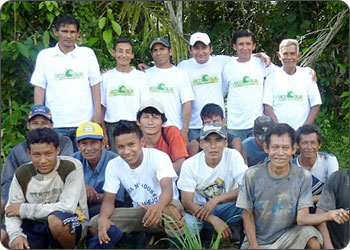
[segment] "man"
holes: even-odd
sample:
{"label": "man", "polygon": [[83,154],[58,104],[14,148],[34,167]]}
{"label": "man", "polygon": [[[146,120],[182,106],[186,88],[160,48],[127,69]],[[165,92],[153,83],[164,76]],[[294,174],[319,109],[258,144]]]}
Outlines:
{"label": "man", "polygon": [[140,128],[142,132],[143,137],[142,139],[143,143],[143,147],[151,148],[155,148],[164,152],[169,156],[172,162],[174,168],[177,173],[180,173],[181,167],[185,159],[189,156],[187,152],[185,140],[181,132],[177,127],[173,126],[164,126],[167,120],[166,115],[165,117],[164,109],[162,104],[152,99],[142,103],[137,115],[137,123]]}
{"label": "man", "polygon": [[35,104],[44,104],[52,110],[55,131],[71,138],[75,152],[77,149],[75,140],[76,128],[82,123],[90,120],[101,124],[101,106],[100,87],[101,77],[97,60],[95,55],[92,49],[85,47],[80,47],[75,43],[80,33],[80,27],[79,23],[75,18],[68,16],[57,17],[53,31],[58,38],[58,42],[55,47],[42,50],[37,56],[35,68],[30,82],[34,87],[34,100]]}
{"label": "man", "polygon": [[256,40],[254,34],[246,30],[238,30],[233,37],[233,46],[239,57],[229,62],[224,66],[223,73],[223,84],[224,94],[227,94],[227,123],[228,133],[239,137],[242,141],[246,138],[252,135],[254,120],[259,116],[263,114],[263,106],[262,102],[264,83],[264,78],[272,72],[274,71],[275,66],[273,65],[266,67],[260,59],[252,56],[252,54],[256,47]]}
{"label": "man", "polygon": [[65,156],[58,156],[60,149],[57,133],[51,129],[47,128],[39,128],[29,132],[27,139],[28,153],[32,161],[18,168],[12,181],[9,196],[9,200],[6,206],[5,213],[5,217],[6,235],[2,235],[2,244],[6,243],[8,235],[9,241],[8,246],[13,249],[33,249],[62,248],[68,248],[72,249],[79,241],[85,237],[89,218],[88,215],[82,168],[81,164],[78,160]]}
{"label": "man", "polygon": [[[108,141],[106,136],[104,142],[107,148],[111,148],[112,151],[116,152],[114,144],[113,131],[116,122],[122,119],[134,121],[136,120],[136,114],[142,102],[149,99],[149,90],[145,73],[135,69],[129,64],[134,57],[134,47],[132,42],[128,39],[119,39],[114,42],[112,54],[116,61],[117,66],[102,75],[101,93],[102,113],[104,120],[102,126],[104,130],[104,134],[108,136]],[[107,126],[106,130],[105,122]]]}
{"label": "man", "polygon": [[[328,179],[323,189],[323,191],[317,204],[316,214],[323,214],[330,210],[342,208],[347,210],[349,214],[349,178],[350,170],[348,169],[334,172]],[[349,220],[344,224],[337,224],[331,221],[325,223],[321,223],[318,227],[318,229],[322,234],[324,242],[323,249],[342,249],[346,247],[349,243]],[[340,212],[339,216],[343,216]]]}
{"label": "man", "polygon": [[282,249],[320,249],[322,244],[322,237],[318,230],[311,225],[317,225],[323,222],[332,220],[338,223],[344,223],[349,217],[348,213],[342,209],[334,210],[329,211],[321,216],[309,213],[309,207],[313,206],[311,191],[312,178],[309,172],[290,163],[290,159],[296,150],[294,129],[287,124],[283,123],[277,125],[268,132],[265,139],[266,141],[264,148],[268,154],[270,160],[262,164],[251,167],[246,171],[244,177],[237,201],[237,207],[243,208],[243,223],[246,236],[242,245],[242,249],[250,248],[253,249],[263,248]]}
{"label": "man", "polygon": [[[180,234],[182,229],[180,221],[183,214],[183,208],[181,204],[178,200],[178,192],[175,185],[175,181],[177,176],[172,166],[170,159],[164,152],[151,148],[142,148],[141,139],[142,135],[141,131],[135,122],[127,121],[118,121],[113,133],[116,147],[119,157],[113,159],[108,163],[106,171],[104,189],[104,196],[100,212],[100,214],[92,218],[90,232],[96,234],[98,228],[98,239],[95,239],[102,245],[114,240],[107,232],[111,225],[114,225],[124,233],[146,231],[150,232],[159,231],[163,231],[161,224],[162,213],[167,214],[173,218],[181,229],[170,223],[176,231],[178,228]],[[123,185],[131,197],[133,204],[133,208],[114,208],[114,200],[121,184]],[[165,230],[167,234],[173,236],[170,229],[165,226]]]}
{"label": "man", "polygon": [[[76,139],[79,152],[75,152],[72,157],[77,159],[81,162],[83,166],[85,187],[87,196],[89,217],[91,218],[99,213],[103,197],[103,187],[105,180],[105,172],[107,164],[110,160],[116,158],[117,154],[111,151],[104,150],[103,135],[103,130],[99,124],[91,122],[84,122],[77,129]],[[119,207],[123,206],[125,189],[121,186],[116,197],[116,202],[115,206]]]}
{"label": "man", "polygon": [[[298,166],[304,168],[310,172],[312,176],[312,191],[313,201],[315,205],[318,201],[323,188],[324,184],[331,174],[339,169],[337,158],[333,155],[328,153],[318,152],[322,144],[322,137],[320,129],[316,125],[308,124],[304,125],[297,130],[297,134],[296,139],[297,145],[300,151],[300,155],[293,159],[293,163]],[[315,207],[310,211],[315,212]]]}
{"label": "man", "polygon": [[268,155],[264,150],[264,145],[266,133],[275,125],[274,121],[268,116],[263,115],[256,118],[254,122],[253,133],[252,131],[253,135],[254,136],[246,138],[242,143],[244,149],[246,153],[248,161],[248,167],[258,164],[262,163],[268,156]]}
{"label": "man", "polygon": [[221,231],[224,239],[232,239],[232,233],[230,228],[226,223],[231,226],[236,222],[241,221],[241,209],[236,207],[236,201],[239,189],[238,187],[247,168],[242,157],[236,150],[227,148],[227,133],[224,127],[221,123],[214,122],[204,124],[200,134],[200,145],[203,151],[190,158],[184,162],[178,183],[178,187],[181,191],[181,200],[184,206],[186,213],[184,217],[187,224],[195,236],[197,233],[197,228],[200,232],[203,227],[208,227],[212,226],[217,233]]}
{"label": "man", "polygon": [[[5,204],[8,200],[9,191],[10,185],[14,175],[15,171],[22,165],[30,162],[31,160],[27,152],[27,141],[24,141],[12,148],[5,162],[2,170],[1,181],[1,213],[3,216]],[[27,126],[28,130],[31,131],[38,128],[53,128],[53,123],[52,116],[49,108],[42,105],[32,105],[30,109],[28,117]],[[67,156],[73,153],[73,148],[71,140],[65,136],[59,135],[59,142],[60,148],[59,155],[63,155]]]}
{"label": "man", "polygon": [[[206,123],[215,122],[221,123],[224,127],[226,123],[226,119],[224,117],[223,109],[217,104],[211,103],[209,103],[205,105],[201,111],[200,115],[203,127]],[[241,141],[238,137],[228,134],[227,139],[228,143],[228,147],[231,148],[236,149],[242,156],[246,164],[247,161],[246,158],[246,154],[242,146],[242,142]],[[188,146],[189,155],[192,156],[196,154],[202,150],[200,146],[200,138],[199,136],[193,140],[192,140]]]}
{"label": "man", "polygon": [[156,65],[146,70],[146,72],[149,82],[150,97],[164,104],[164,110],[167,115],[168,120],[166,124],[167,126],[172,125],[178,127],[181,131],[187,143],[188,141],[188,133],[189,123],[191,116],[191,103],[194,99],[194,96],[189,78],[185,71],[171,64],[171,59],[172,51],[169,42],[163,38],[156,38],[151,42],[150,46],[152,57]]}
{"label": "man", "polygon": [[287,123],[296,130],[301,126],[305,124],[311,124],[316,120],[321,103],[321,99],[317,84],[312,78],[308,70],[298,67],[297,64],[301,56],[299,49],[299,45],[297,41],[293,39],[285,39],[280,43],[278,57],[282,64],[282,68],[280,68],[273,74],[266,78],[266,82],[263,101],[264,105],[264,113],[272,118],[277,123]]}

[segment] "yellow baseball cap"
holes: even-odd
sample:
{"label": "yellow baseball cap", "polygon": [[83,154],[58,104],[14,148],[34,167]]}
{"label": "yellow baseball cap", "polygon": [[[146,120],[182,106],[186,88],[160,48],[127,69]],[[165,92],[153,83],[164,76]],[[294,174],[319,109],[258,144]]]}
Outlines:
{"label": "yellow baseball cap", "polygon": [[77,128],[76,133],[76,141],[80,141],[80,140],[89,138],[90,139],[103,139],[103,131],[100,125],[96,123],[92,122],[84,122]]}

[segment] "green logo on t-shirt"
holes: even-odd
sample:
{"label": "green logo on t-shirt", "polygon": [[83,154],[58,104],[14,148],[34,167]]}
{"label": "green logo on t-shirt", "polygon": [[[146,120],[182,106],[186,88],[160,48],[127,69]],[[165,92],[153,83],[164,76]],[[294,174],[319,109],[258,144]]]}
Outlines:
{"label": "green logo on t-shirt", "polygon": [[151,93],[169,93],[173,94],[174,93],[174,89],[172,87],[168,87],[164,84],[166,83],[160,83],[156,86],[151,86],[149,89]]}
{"label": "green logo on t-shirt", "polygon": [[120,96],[133,96],[134,94],[134,90],[132,89],[127,89],[126,86],[122,85],[121,85],[117,88],[111,88],[111,89],[108,95],[109,97]]}
{"label": "green logo on t-shirt", "polygon": [[235,81],[234,83],[234,87],[240,87],[253,85],[256,86],[258,85],[258,80],[256,79],[252,79],[248,76],[244,76],[242,80],[240,81]]}
{"label": "green logo on t-shirt", "polygon": [[278,102],[287,101],[303,101],[303,96],[301,95],[297,95],[292,91],[288,91],[287,94],[278,96],[277,99]]}
{"label": "green logo on t-shirt", "polygon": [[210,76],[207,74],[203,74],[200,79],[194,79],[193,82],[193,86],[203,85],[204,84],[208,84],[217,83],[219,80],[217,76]]}
{"label": "green logo on t-shirt", "polygon": [[75,72],[71,69],[68,69],[63,72],[65,73],[56,73],[55,76],[55,80],[72,80],[77,79],[84,78],[84,76],[83,72]]}

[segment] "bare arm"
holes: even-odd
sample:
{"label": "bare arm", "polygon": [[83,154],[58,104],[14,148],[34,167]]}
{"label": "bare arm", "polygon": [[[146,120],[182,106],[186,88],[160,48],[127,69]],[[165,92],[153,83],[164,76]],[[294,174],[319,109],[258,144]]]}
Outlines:
{"label": "bare arm", "polygon": [[246,209],[243,209],[242,217],[245,233],[246,234],[250,249],[258,249],[259,247],[256,238],[256,229],[254,216],[253,212]]}
{"label": "bare arm", "polygon": [[253,56],[260,58],[262,61],[266,66],[266,67],[270,66],[271,62],[271,58],[266,54],[262,52],[257,53],[253,54]]}
{"label": "bare arm", "polygon": [[104,119],[105,115],[106,109],[102,104],[101,107],[101,126],[103,130],[103,141],[105,148],[105,149],[109,150],[110,148],[108,138],[106,127],[106,124]]}
{"label": "bare arm", "polygon": [[102,120],[101,109],[101,96],[100,87],[100,83],[98,83],[91,87],[92,96],[93,98],[94,112],[93,116],[91,120],[92,121],[96,123],[101,124]]}
{"label": "bare arm", "polygon": [[107,231],[112,224],[113,224],[109,219],[113,213],[115,208],[114,209],[115,195],[117,194],[113,193],[105,192],[104,195],[100,211],[100,215],[98,221],[98,234],[99,242],[102,243],[102,242],[106,243],[110,241],[110,239],[107,233]]}
{"label": "bare arm", "polygon": [[320,107],[320,105],[316,105],[312,107],[311,108],[309,114],[305,122],[303,123],[306,124],[312,124],[316,119],[318,115]]}
{"label": "bare arm", "polygon": [[183,157],[181,158],[180,158],[174,162],[172,163],[174,168],[177,173],[180,173],[182,165],[185,160],[185,158]]}
{"label": "bare arm", "polygon": [[185,139],[187,145],[188,143],[188,132],[190,119],[191,117],[192,101],[189,101],[182,104],[182,109],[183,123],[181,131]]}
{"label": "bare arm", "polygon": [[307,207],[305,208],[299,209],[297,212],[297,224],[300,225],[317,225],[324,222],[329,221],[334,221],[339,224],[343,224],[349,220],[349,212],[344,210],[345,209],[330,210],[324,213],[312,214],[309,213],[309,208]]}
{"label": "bare arm", "polygon": [[47,91],[43,88],[36,86],[34,88],[34,103],[35,105],[40,104],[44,104],[45,96],[45,91]]}
{"label": "bare arm", "polygon": [[272,106],[271,106],[267,104],[263,104],[264,106],[264,114],[271,117],[274,122],[277,123],[278,123],[278,120],[275,114],[274,114]]}
{"label": "bare arm", "polygon": [[[318,224],[317,229],[321,232],[323,239],[323,248],[326,249],[334,249],[334,247],[331,241],[330,235],[327,227],[326,222],[325,222]],[[325,213],[325,211],[317,207],[316,214],[320,214]]]}
{"label": "bare arm", "polygon": [[199,144],[197,140],[192,140],[187,146],[187,150],[188,152],[190,157],[198,153],[199,151]]}

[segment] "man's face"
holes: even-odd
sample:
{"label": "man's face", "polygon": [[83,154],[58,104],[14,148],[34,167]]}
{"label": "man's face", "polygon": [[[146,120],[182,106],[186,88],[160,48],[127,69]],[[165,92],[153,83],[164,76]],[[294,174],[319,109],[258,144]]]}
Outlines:
{"label": "man's face", "polygon": [[117,136],[114,137],[116,149],[121,158],[133,169],[138,167],[142,162],[143,158],[141,141],[135,133],[132,133],[128,134],[124,134]]}
{"label": "man's face", "polygon": [[317,153],[321,146],[322,145],[318,142],[317,135],[316,133],[312,133],[308,134],[301,134],[300,136],[300,140],[298,146],[300,150],[301,155],[306,158],[315,157],[317,156]]}
{"label": "man's face", "polygon": [[117,64],[118,65],[125,66],[129,66],[131,61],[134,57],[134,53],[132,51],[132,46],[128,43],[118,43],[114,49],[112,53],[116,60]]}
{"label": "man's face", "polygon": [[264,148],[265,152],[269,155],[270,161],[271,166],[275,168],[282,169],[280,168],[288,167],[290,159],[296,151],[295,147],[292,146],[290,137],[287,133],[280,136],[274,135],[276,134],[271,135],[269,148],[268,149],[266,144],[264,144]]}
{"label": "man's face", "polygon": [[237,51],[238,55],[240,61],[243,62],[249,61],[253,52],[256,47],[256,45],[253,41],[251,36],[246,36],[248,37],[239,37],[236,42],[237,43],[233,44],[234,49]]}
{"label": "man's face", "polygon": [[37,115],[35,116],[27,122],[27,127],[30,131],[39,128],[52,128],[53,126],[53,125],[50,121],[50,120],[45,117],[41,115]]}
{"label": "man's face", "polygon": [[190,49],[191,54],[196,61],[197,63],[202,64],[206,63],[209,59],[209,57],[212,52],[212,46],[208,45],[206,45],[202,42],[199,41],[194,44],[194,46],[191,46]]}
{"label": "man's face", "polygon": [[152,53],[152,57],[155,62],[157,67],[162,68],[166,68],[170,66],[170,57],[172,54],[172,50],[160,43],[157,43],[153,45],[151,53]]}
{"label": "man's face", "polygon": [[58,38],[60,46],[62,46],[66,49],[69,49],[74,48],[76,41],[79,35],[79,31],[77,29],[76,25],[72,24],[64,24],[66,25],[62,25],[59,27],[59,31],[54,28],[54,33]]}
{"label": "man's face", "polygon": [[221,117],[220,115],[214,115],[211,117],[202,117],[202,121],[203,125],[207,123],[213,122],[217,122],[223,124],[221,125],[225,125],[226,121],[226,119]]}
{"label": "man's face", "polygon": [[284,69],[287,68],[293,69],[297,67],[296,66],[300,58],[300,54],[301,53],[297,54],[297,49],[295,45],[290,45],[288,46],[282,47],[280,52],[278,52],[278,56],[282,64]]}
{"label": "man's face", "polygon": [[34,144],[30,144],[30,147],[28,151],[28,154],[32,161],[38,172],[42,174],[47,174],[51,172],[54,168],[56,166],[57,158],[58,155],[60,151],[60,147],[56,148],[55,147],[52,143],[48,144],[49,143],[36,143]]}
{"label": "man's face", "polygon": [[206,160],[210,162],[214,162],[219,163],[222,157],[222,154],[225,147],[227,147],[228,143],[226,139],[215,133],[212,133],[202,140],[200,140],[200,146],[203,150],[204,151]]}
{"label": "man's face", "polygon": [[160,114],[154,114],[142,112],[140,119],[137,123],[141,130],[143,134],[148,135],[155,135],[159,133],[164,123],[163,122]]}
{"label": "man's face", "polygon": [[96,161],[98,162],[102,153],[103,145],[102,140],[94,139],[86,138],[88,139],[79,140],[77,144],[79,150],[84,158],[89,161]]}

